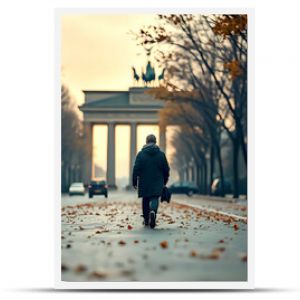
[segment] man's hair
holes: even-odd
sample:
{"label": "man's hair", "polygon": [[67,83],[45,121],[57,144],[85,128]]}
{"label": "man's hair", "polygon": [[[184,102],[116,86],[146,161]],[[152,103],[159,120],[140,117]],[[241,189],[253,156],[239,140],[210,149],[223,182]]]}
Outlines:
{"label": "man's hair", "polygon": [[151,134],[149,134],[146,138],[146,142],[147,144],[152,143],[156,144],[156,139],[155,135]]}

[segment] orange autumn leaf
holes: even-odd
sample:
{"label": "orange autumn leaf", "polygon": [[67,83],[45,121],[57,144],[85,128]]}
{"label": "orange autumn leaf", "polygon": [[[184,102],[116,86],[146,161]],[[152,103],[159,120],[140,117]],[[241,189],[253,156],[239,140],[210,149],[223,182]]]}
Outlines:
{"label": "orange autumn leaf", "polygon": [[247,28],[247,17],[246,13],[241,15],[221,15],[217,18],[215,23],[213,27],[213,32],[217,35],[219,35],[225,38],[232,35],[240,35],[246,32]]}
{"label": "orange autumn leaf", "polygon": [[215,251],[218,252],[216,251],[220,252],[224,252],[225,251],[225,247],[220,247],[213,250]]}
{"label": "orange autumn leaf", "polygon": [[81,273],[86,271],[87,269],[87,267],[83,265],[79,265],[73,270],[77,273]]}
{"label": "orange autumn leaf", "polygon": [[217,252],[212,252],[211,254],[206,257],[209,259],[210,259],[214,260],[219,259],[220,255],[220,253],[216,251]]}
{"label": "orange autumn leaf", "polygon": [[107,277],[107,274],[103,272],[102,272],[95,271],[91,273],[90,276],[90,277],[99,278],[103,278]]}
{"label": "orange autumn leaf", "polygon": [[242,71],[240,65],[240,64],[237,60],[233,60],[233,61],[226,63],[224,63],[224,68],[228,70],[230,74],[232,79],[234,79],[241,75],[242,75]]}
{"label": "orange autumn leaf", "polygon": [[162,241],[160,244],[161,248],[166,249],[164,248],[168,248],[168,242],[166,241]]}
{"label": "orange autumn leaf", "polygon": [[242,263],[243,262],[247,262],[247,255],[243,255],[241,258]]}

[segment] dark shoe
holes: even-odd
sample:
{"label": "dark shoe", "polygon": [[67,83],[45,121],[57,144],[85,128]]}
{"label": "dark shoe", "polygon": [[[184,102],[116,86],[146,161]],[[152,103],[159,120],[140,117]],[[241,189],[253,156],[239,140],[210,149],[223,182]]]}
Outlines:
{"label": "dark shoe", "polygon": [[144,226],[148,226],[149,225],[149,221],[148,218],[144,217],[144,215],[142,215],[140,216],[144,218],[143,224]]}
{"label": "dark shoe", "polygon": [[156,223],[155,221],[156,217],[155,212],[152,210],[150,213],[150,228],[154,229],[153,228],[155,227]]}

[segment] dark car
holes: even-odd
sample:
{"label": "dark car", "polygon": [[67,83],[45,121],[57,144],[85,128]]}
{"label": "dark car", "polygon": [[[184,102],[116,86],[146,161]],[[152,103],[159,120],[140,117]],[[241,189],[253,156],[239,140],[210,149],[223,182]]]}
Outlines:
{"label": "dark car", "polygon": [[108,195],[108,187],[105,180],[103,179],[92,179],[88,187],[89,194],[89,198],[91,198],[95,195],[104,195],[106,199]]}
{"label": "dark car", "polygon": [[169,188],[170,192],[174,194],[185,194],[189,196],[191,196],[195,193],[199,193],[199,190],[196,184],[192,182],[176,182],[169,186]]}
{"label": "dark car", "polygon": [[[220,178],[215,178],[212,183],[211,187],[212,195],[219,196],[221,195],[221,182]],[[230,183],[226,180],[224,180],[224,194],[228,194],[232,193],[232,191]]]}

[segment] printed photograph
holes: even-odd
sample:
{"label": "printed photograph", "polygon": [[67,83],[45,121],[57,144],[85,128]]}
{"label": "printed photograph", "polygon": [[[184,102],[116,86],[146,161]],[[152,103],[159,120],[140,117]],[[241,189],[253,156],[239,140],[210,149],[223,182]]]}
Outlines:
{"label": "printed photograph", "polygon": [[248,224],[247,169],[248,145],[247,123],[248,115],[248,14],[144,14],[67,12],[59,15],[59,46],[57,50],[60,58],[61,152],[60,172],[61,206],[60,224],[61,282],[248,282]]}

